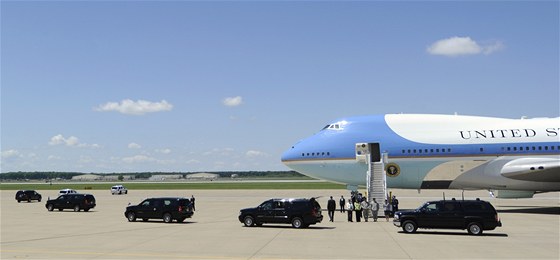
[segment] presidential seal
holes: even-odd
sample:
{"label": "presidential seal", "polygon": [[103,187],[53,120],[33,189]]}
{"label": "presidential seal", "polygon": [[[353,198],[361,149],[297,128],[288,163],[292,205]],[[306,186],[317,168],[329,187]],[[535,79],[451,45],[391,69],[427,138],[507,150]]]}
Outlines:
{"label": "presidential seal", "polygon": [[388,163],[385,168],[387,176],[392,177],[397,177],[400,173],[400,167],[395,163]]}

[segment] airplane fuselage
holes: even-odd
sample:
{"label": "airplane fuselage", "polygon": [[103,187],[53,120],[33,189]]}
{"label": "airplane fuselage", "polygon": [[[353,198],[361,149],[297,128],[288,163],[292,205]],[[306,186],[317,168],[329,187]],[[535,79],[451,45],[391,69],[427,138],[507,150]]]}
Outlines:
{"label": "airplane fuselage", "polygon": [[387,157],[387,187],[416,189],[429,188],[475,189],[492,189],[534,191],[560,191],[560,118],[512,119],[450,115],[421,115],[391,114],[374,116],[351,117],[335,121],[316,134],[297,143],[282,155],[282,161],[293,170],[312,177],[352,185],[365,185],[366,179],[367,164],[357,161],[355,147],[356,143],[379,143],[380,149]]}

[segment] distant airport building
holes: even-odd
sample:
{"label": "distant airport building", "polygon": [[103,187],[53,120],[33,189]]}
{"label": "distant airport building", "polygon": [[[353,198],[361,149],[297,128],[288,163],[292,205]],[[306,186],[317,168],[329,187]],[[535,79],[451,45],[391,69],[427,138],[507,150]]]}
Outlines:
{"label": "distant airport building", "polygon": [[190,174],[186,175],[186,179],[189,180],[215,180],[219,178],[219,174],[207,173],[196,173],[194,174]]}
{"label": "distant airport building", "polygon": [[174,180],[181,179],[182,177],[182,175],[176,174],[174,175],[152,175],[149,179],[149,181],[159,181],[170,180]]}
{"label": "distant airport building", "polygon": [[85,175],[80,175],[74,176],[70,179],[73,181],[98,181],[103,179],[103,176],[92,174],[83,174]]}
{"label": "distant airport building", "polygon": [[[108,176],[103,176],[103,180],[110,181],[118,181],[120,175],[106,175]],[[134,180],[135,178],[135,176],[133,175],[122,175],[124,181],[125,180]]]}
{"label": "distant airport building", "polygon": [[[83,174],[85,175],[81,175],[73,176],[71,180],[74,181],[118,181],[120,175],[107,175],[87,174]],[[131,180],[135,179],[135,175],[122,175],[124,181],[125,180]]]}

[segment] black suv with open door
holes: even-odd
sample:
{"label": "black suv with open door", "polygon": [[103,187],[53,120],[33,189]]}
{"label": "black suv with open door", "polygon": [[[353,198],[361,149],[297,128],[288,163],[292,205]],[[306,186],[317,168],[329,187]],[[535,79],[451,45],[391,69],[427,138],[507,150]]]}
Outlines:
{"label": "black suv with open door", "polygon": [[71,194],[60,195],[58,198],[52,200],[48,200],[45,205],[48,211],[53,211],[55,208],[61,211],[64,209],[72,209],[77,212],[83,209],[86,212],[95,207],[96,203],[94,196],[90,194],[82,194],[75,193]]}
{"label": "black suv with open door", "polygon": [[257,207],[253,208],[247,208],[241,210],[238,218],[244,225],[249,227],[255,225],[259,226],[265,223],[278,223],[291,224],[295,228],[300,228],[321,222],[323,218],[320,204],[313,198],[309,199],[269,199]]}
{"label": "black suv with open door", "polygon": [[497,227],[501,227],[502,224],[495,209],[489,202],[478,199],[474,200],[457,200],[453,199],[449,200],[431,201],[426,203],[414,211],[396,211],[393,222],[395,226],[402,227],[403,231],[407,233],[411,233],[415,232],[417,228],[440,229],[467,229],[468,233],[474,235],[478,235],[482,234],[483,230],[493,230]]}
{"label": "black suv with open door", "polygon": [[39,202],[41,202],[42,196],[34,190],[20,190],[16,192],[15,198],[19,204],[22,200],[23,201],[31,202],[31,200],[36,200]]}
{"label": "black suv with open door", "polygon": [[176,219],[179,222],[183,222],[186,218],[190,218],[194,213],[190,199],[179,197],[165,197],[161,198],[150,198],[146,199],[139,204],[127,207],[124,214],[128,221],[133,222],[138,218],[142,219],[143,221],[147,221],[150,219],[163,219],[164,223],[169,223]]}

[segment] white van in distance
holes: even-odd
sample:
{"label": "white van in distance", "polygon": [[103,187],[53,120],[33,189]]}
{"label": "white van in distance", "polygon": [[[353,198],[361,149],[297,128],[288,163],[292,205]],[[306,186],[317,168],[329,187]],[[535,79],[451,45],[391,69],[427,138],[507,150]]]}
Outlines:
{"label": "white van in distance", "polygon": [[112,195],[119,194],[127,194],[127,189],[121,185],[114,185],[116,186],[112,186],[111,191]]}

